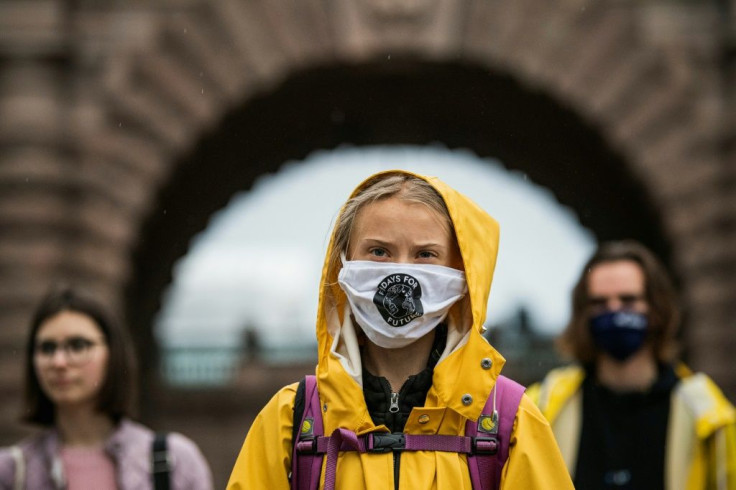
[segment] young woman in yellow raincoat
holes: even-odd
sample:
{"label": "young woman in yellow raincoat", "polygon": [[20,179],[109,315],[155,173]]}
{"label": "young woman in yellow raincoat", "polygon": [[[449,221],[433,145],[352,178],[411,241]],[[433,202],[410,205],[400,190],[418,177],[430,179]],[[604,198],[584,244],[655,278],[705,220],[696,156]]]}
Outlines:
{"label": "young woman in yellow raincoat", "polygon": [[[319,358],[316,374],[325,435],[341,427],[360,435],[379,431],[464,436],[466,420],[477,421],[506,360],[481,336],[498,249],[499,225],[473,202],[435,178],[420,176],[399,170],[375,174],[359,185],[343,208],[335,226],[322,275],[317,322]],[[472,489],[466,454],[424,450],[388,453],[339,452],[336,469],[336,488],[377,490]],[[297,383],[281,389],[257,416],[249,431],[230,478],[228,489],[288,489],[291,465],[294,406]],[[548,424],[531,400],[523,395],[514,420],[509,445],[509,454],[501,474],[501,489],[541,490],[572,490],[572,484]],[[421,309],[410,302],[405,289],[386,287],[385,278],[393,274],[410,273],[421,285]],[[382,294],[389,311],[373,307],[376,294]],[[321,487],[326,474],[323,466]]]}

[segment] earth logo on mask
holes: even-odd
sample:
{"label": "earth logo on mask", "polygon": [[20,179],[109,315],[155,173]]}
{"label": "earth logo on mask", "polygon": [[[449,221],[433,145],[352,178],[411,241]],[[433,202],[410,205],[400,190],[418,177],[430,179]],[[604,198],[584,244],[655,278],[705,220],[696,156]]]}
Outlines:
{"label": "earth logo on mask", "polygon": [[383,278],[378,285],[373,301],[387,324],[392,327],[403,327],[414,319],[422,316],[424,312],[421,300],[422,291],[419,282],[411,275],[400,273],[396,273]]}

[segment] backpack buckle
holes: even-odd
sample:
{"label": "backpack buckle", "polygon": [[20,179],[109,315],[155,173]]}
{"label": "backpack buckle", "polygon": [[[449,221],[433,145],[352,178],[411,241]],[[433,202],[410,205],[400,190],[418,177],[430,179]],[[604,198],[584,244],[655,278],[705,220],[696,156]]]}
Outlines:
{"label": "backpack buckle", "polygon": [[318,449],[317,439],[315,436],[310,438],[299,438],[296,445],[296,451],[301,454],[316,454]]}
{"label": "backpack buckle", "polygon": [[499,440],[495,437],[473,437],[472,440],[472,454],[480,454],[493,455],[497,453],[499,448]]}
{"label": "backpack buckle", "polygon": [[169,471],[171,467],[171,461],[167,450],[157,450],[152,452],[152,473],[156,474],[161,473],[165,473]]}
{"label": "backpack buckle", "polygon": [[367,436],[366,452],[383,453],[394,451],[400,451],[406,448],[406,441],[404,433],[369,433]]}

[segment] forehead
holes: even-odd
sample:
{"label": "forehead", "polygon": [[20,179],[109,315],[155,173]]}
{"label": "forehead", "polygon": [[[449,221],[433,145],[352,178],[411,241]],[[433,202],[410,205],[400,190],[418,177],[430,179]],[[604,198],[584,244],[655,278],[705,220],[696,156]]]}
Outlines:
{"label": "forehead", "polygon": [[81,336],[90,338],[102,334],[101,330],[92,318],[82,313],[71,311],[62,311],[45,320],[41,325],[36,335],[37,339],[62,339],[73,336]]}
{"label": "forehead", "polygon": [[644,273],[640,265],[634,261],[630,260],[618,260],[620,261],[606,262],[593,266],[589,273],[588,280],[588,291],[590,295],[624,294],[625,293],[640,294],[644,292],[645,286],[645,280]]}
{"label": "forehead", "polygon": [[359,228],[374,227],[384,227],[393,225],[406,226],[423,230],[429,233],[441,233],[449,235],[450,227],[446,217],[426,204],[408,200],[395,196],[378,200],[367,204],[361,208],[356,217],[355,226],[357,232]]}

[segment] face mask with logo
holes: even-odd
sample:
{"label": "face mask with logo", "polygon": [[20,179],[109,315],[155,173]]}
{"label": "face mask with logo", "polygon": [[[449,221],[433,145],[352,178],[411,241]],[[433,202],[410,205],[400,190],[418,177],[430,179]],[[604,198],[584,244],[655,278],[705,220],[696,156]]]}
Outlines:
{"label": "face mask with logo", "polygon": [[601,349],[619,361],[624,361],[641,349],[647,336],[648,324],[647,315],[631,311],[606,311],[590,318],[590,330],[595,344]]}
{"label": "face mask with logo", "polygon": [[346,294],[355,320],[372,342],[383,348],[400,348],[410,344],[428,333],[444,320],[451,306],[463,297],[467,290],[464,272],[449,267],[426,264],[412,264],[366,261],[346,261],[343,256],[343,266],[338,276],[338,283]]}

